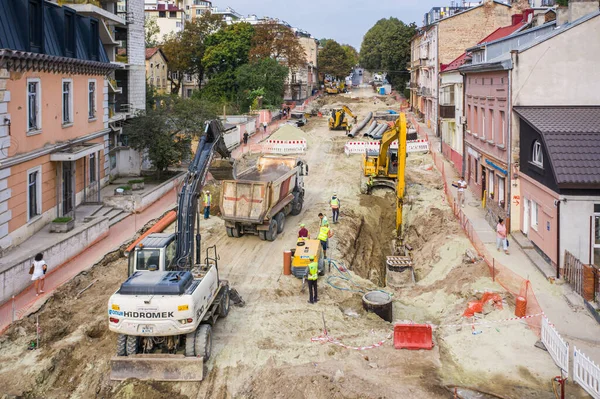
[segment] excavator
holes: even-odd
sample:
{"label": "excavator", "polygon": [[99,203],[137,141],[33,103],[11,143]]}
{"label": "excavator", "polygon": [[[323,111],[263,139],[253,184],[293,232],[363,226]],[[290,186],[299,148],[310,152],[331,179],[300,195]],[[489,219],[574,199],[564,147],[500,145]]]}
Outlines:
{"label": "excavator", "polygon": [[[407,152],[406,145],[407,128],[406,115],[401,113],[392,127],[383,134],[379,150],[371,150],[367,149],[363,157],[363,177],[361,183],[361,193],[366,194],[370,194],[371,190],[376,187],[387,187],[396,191],[396,228],[399,233],[402,222],[402,208],[405,186],[405,178],[406,156]],[[391,148],[391,144],[396,140],[398,141],[398,149]]]}
{"label": "excavator", "polygon": [[348,107],[344,105],[341,109],[333,109],[330,116],[329,121],[329,130],[346,130],[349,123],[348,117],[352,117],[355,124],[357,119],[357,118]]}
{"label": "excavator", "polygon": [[[161,381],[200,381],[203,377],[204,363],[209,359],[212,349],[212,328],[219,317],[225,318],[229,312],[230,298],[237,295],[220,276],[216,246],[206,248],[206,255],[202,258],[201,247],[199,200],[208,172],[217,177],[235,179],[233,163],[229,161],[230,153],[223,140],[223,128],[220,121],[214,120],[207,124],[180,191],[178,201],[176,232],[171,234],[153,233],[144,238],[129,254],[128,277],[108,300],[108,329],[117,334],[116,356],[111,359],[111,380],[122,380],[130,378]],[[213,170],[213,158],[216,151],[223,157]]]}

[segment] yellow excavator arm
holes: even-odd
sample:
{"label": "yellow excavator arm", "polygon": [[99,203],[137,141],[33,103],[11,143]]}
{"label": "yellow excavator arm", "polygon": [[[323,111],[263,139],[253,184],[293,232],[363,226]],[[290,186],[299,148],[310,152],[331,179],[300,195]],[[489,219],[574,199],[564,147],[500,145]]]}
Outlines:
{"label": "yellow excavator arm", "polygon": [[356,114],[355,116],[350,109],[345,104],[342,108],[344,112],[348,115],[353,118],[356,118]]}
{"label": "yellow excavator arm", "polygon": [[407,151],[407,126],[405,113],[401,113],[396,122],[396,129],[398,132],[398,168],[396,192],[396,232],[399,237],[401,234],[403,200],[405,188],[405,175]]}

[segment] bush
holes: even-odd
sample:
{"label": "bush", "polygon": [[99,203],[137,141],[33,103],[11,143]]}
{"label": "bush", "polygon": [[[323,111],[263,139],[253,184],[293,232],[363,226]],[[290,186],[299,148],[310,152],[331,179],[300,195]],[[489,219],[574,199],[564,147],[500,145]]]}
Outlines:
{"label": "bush", "polygon": [[131,189],[131,186],[127,185],[123,185],[125,186],[119,186],[118,189],[121,189],[125,191],[131,191],[132,187]]}
{"label": "bush", "polygon": [[142,178],[143,179],[138,179],[130,180],[128,181],[128,185],[139,184],[144,183],[145,180]]}
{"label": "bush", "polygon": [[56,218],[51,222],[55,223],[58,223],[65,224],[71,221],[74,218],[70,217],[66,216],[67,217],[60,217]]}

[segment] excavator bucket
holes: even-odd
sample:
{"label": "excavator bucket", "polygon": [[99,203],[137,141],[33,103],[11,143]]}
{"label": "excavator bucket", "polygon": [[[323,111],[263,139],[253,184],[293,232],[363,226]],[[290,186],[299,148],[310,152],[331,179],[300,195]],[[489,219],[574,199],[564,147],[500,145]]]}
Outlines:
{"label": "excavator bucket", "polygon": [[186,357],[182,355],[148,354],[138,354],[140,355],[122,356],[114,356],[111,360],[111,371],[110,380],[120,381],[132,378],[143,380],[166,381],[202,381],[204,372],[204,362],[202,357]]}
{"label": "excavator bucket", "polygon": [[209,171],[215,180],[235,180],[236,176],[235,169],[235,162],[227,159],[215,159],[209,167]]}

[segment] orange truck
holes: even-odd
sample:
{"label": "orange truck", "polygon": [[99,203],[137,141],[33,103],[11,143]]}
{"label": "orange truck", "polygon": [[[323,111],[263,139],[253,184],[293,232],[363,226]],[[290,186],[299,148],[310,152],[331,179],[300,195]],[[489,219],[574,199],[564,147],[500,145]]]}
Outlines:
{"label": "orange truck", "polygon": [[272,156],[264,155],[259,158],[254,166],[238,174],[236,180],[226,180],[222,182],[220,205],[221,216],[225,222],[225,226],[228,236],[238,238],[246,234],[258,235],[261,240],[274,241],[278,234],[284,230],[285,218],[289,215],[298,215],[302,210],[305,192],[303,178],[308,172],[308,166],[304,161],[296,157],[288,156]]}

